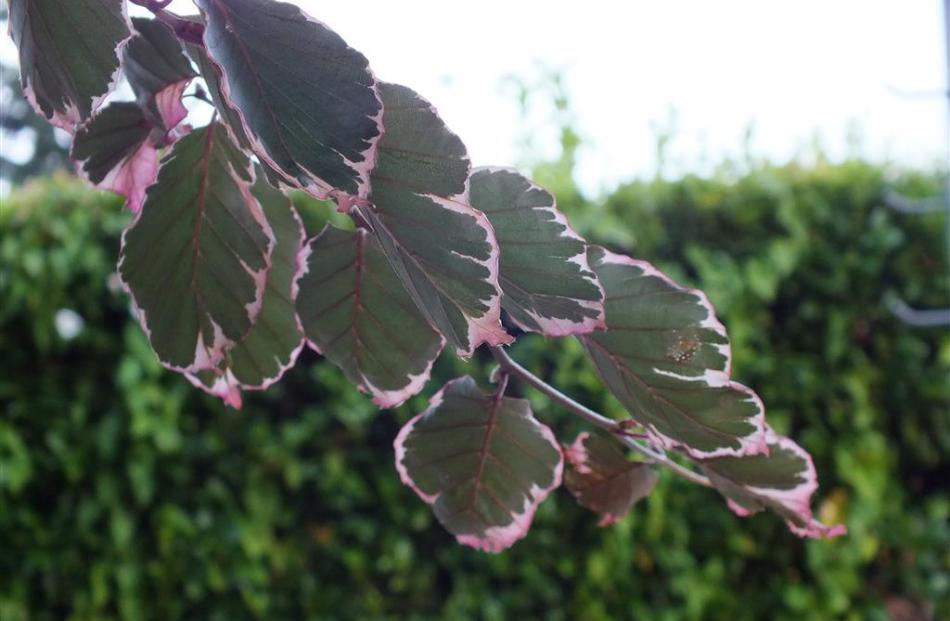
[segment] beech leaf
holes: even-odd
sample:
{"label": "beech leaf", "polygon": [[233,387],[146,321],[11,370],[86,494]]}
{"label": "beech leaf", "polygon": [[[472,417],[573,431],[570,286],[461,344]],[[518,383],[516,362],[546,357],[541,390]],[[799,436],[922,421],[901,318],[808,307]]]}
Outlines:
{"label": "beech leaf", "polygon": [[585,432],[578,435],[574,443],[565,449],[565,455],[570,465],[564,476],[565,485],[581,506],[601,515],[598,525],[605,526],[615,523],[624,517],[635,503],[650,494],[657,483],[658,477],[655,471],[646,463],[630,461],[613,442],[599,435],[592,435]]}
{"label": "beech leaf", "polygon": [[214,123],[182,137],[162,160],[157,183],[149,189],[143,209],[124,234],[119,266],[120,279],[130,293],[141,323],[162,364],[176,371],[191,372],[218,367],[226,350],[247,336],[260,311],[274,243],[273,235],[259,203],[251,193],[253,174],[249,159],[233,145],[221,123]]}
{"label": "beech leaf", "polygon": [[386,133],[380,144],[377,165],[372,175],[371,205],[359,205],[359,212],[369,224],[394,268],[419,309],[456,349],[459,355],[468,356],[483,342],[498,346],[512,341],[500,323],[501,297],[498,282],[499,249],[487,217],[468,204],[469,157],[461,140],[447,128],[430,103],[406,87],[384,83],[379,87],[385,106]]}
{"label": "beech leaf", "polygon": [[395,439],[396,466],[402,481],[432,507],[438,520],[460,543],[489,552],[498,552],[511,546],[527,533],[537,507],[551,491],[560,485],[563,466],[562,454],[551,430],[533,418],[528,401],[482,392],[472,378],[466,376],[449,382],[431,399],[429,408],[409,421]]}
{"label": "beech leaf", "polygon": [[586,333],[604,326],[604,295],[596,276],[588,265],[586,243],[570,226],[565,216],[557,208],[554,196],[514,170],[481,167],[471,175],[470,197],[472,206],[485,213],[491,223],[501,250],[500,269],[500,285],[503,292],[502,307],[516,324],[524,330],[552,336]]}
{"label": "beech leaf", "polygon": [[422,389],[428,379],[432,365],[442,349],[444,341],[417,309],[382,252],[377,241],[366,230],[344,231],[329,225],[309,243],[306,272],[299,282],[300,290],[297,307],[307,338],[314,348],[343,370],[348,379],[365,392],[372,394],[374,402],[381,407],[395,407]]}
{"label": "beech leaf", "polygon": [[23,93],[36,112],[47,119],[51,124],[72,133],[76,126],[90,118],[114,87],[120,74],[120,49],[130,35],[124,0],[9,0],[9,32],[19,51],[19,63]]}
{"label": "beech leaf", "polygon": [[606,330],[583,335],[580,339],[606,385],[627,409],[632,418],[644,426],[651,441],[666,449],[679,447],[694,458],[730,455],[735,456],[765,452],[764,409],[760,399],[751,389],[731,381],[731,351],[725,329],[716,317],[708,299],[702,292],[681,287],[648,263],[612,253],[601,248],[590,248],[590,261],[606,293]]}
{"label": "beech leaf", "polygon": [[221,72],[221,95],[240,116],[243,133],[248,137],[257,156],[288,183],[305,189],[321,199],[338,192],[357,197],[368,195],[369,174],[374,165],[377,144],[382,134],[382,107],[374,77],[364,56],[348,46],[340,36],[293,4],[269,0],[196,0],[205,20],[204,42],[208,55]]}

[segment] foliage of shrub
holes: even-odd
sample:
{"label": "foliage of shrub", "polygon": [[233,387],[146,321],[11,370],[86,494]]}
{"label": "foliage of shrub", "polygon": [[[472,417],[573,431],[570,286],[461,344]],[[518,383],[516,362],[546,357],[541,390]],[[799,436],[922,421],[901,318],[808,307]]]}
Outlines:
{"label": "foliage of shrub", "polygon": [[[331,366],[309,352],[281,384],[235,413],[159,366],[112,275],[125,215],[118,200],[64,179],[37,182],[5,199],[0,220],[0,553],[0,619],[25,619],[592,619],[886,619],[891,609],[937,618],[950,617],[950,495],[942,478],[950,451],[950,337],[946,330],[910,328],[890,316],[880,299],[893,289],[918,306],[945,306],[949,296],[942,219],[891,214],[880,200],[885,188],[896,186],[913,194],[937,193],[939,181],[921,174],[889,179],[883,169],[859,162],[759,168],[746,175],[633,183],[594,205],[577,191],[563,162],[536,172],[589,239],[627,250],[708,291],[736,344],[735,375],[761,393],[778,432],[790,432],[815,456],[822,481],[821,518],[848,524],[849,536],[831,541],[799,541],[771,514],[740,520],[713,493],[662,474],[658,488],[620,524],[603,530],[562,491],[541,507],[531,536],[503,555],[489,556],[458,546],[392,472],[391,444],[399,425],[425,405],[421,395],[393,413],[380,413]],[[587,403],[619,415],[574,341],[552,344],[530,335],[517,344],[519,360]],[[485,379],[490,360],[464,362],[445,356],[436,364],[434,387],[464,372]],[[84,323],[76,338],[65,339],[54,329],[63,308],[76,312]],[[326,206],[300,198],[311,233],[330,215]],[[565,417],[547,421],[568,434],[575,424]],[[534,394],[540,412],[557,412]]]}

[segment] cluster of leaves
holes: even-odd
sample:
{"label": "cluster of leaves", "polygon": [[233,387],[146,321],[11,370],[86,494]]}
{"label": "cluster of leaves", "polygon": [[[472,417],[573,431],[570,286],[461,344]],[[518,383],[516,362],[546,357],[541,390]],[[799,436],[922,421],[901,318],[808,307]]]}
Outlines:
{"label": "cluster of leaves", "polygon": [[[845,532],[814,520],[810,502],[818,481],[810,455],[767,425],[760,397],[731,378],[731,344],[705,293],[681,286],[650,264],[588,244],[573,230],[551,194],[513,169],[473,168],[462,141],[443,123],[435,109],[410,88],[377,80],[364,57],[331,30],[291,4],[269,0],[195,0],[200,14],[185,18],[165,11],[165,0],[139,0],[156,18],[128,20],[125,0],[11,0],[10,31],[19,49],[24,96],[50,123],[74,134],[72,155],[90,182],[122,194],[135,217],[123,234],[117,273],[160,363],[238,408],[242,391],[267,389],[292,367],[306,344],[323,354],[381,407],[397,406],[424,388],[435,360],[446,346],[465,358],[482,345],[498,349],[520,332],[579,339],[603,380],[632,418],[610,429],[625,438],[642,438],[652,451],[670,451],[695,464],[739,516],[770,508],[800,536],[825,537]],[[504,364],[497,387],[487,392],[466,376],[448,383],[395,438],[396,469],[462,544],[498,552],[524,536],[541,501],[562,482],[565,450],[550,429],[535,419],[529,403],[506,394],[508,371]],[[573,469],[567,483],[585,506],[602,508],[609,523],[649,490],[649,476],[627,476],[603,443],[582,441],[567,452]],[[329,227],[308,239],[287,190],[331,201],[356,224],[356,231]],[[204,127],[190,128],[182,95],[200,76],[216,116]],[[123,75],[136,95],[135,101],[103,103]]]}

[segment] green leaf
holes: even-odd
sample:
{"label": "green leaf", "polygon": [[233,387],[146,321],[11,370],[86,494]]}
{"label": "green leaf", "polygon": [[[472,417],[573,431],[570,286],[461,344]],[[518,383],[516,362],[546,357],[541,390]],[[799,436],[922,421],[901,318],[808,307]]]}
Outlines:
{"label": "green leaf", "polygon": [[472,378],[466,376],[450,382],[431,399],[429,408],[409,421],[395,439],[396,466],[402,481],[433,507],[437,520],[463,544],[489,552],[498,552],[509,547],[527,533],[537,507],[551,491],[560,485],[563,466],[561,450],[551,430],[533,418],[528,401],[482,392]]}
{"label": "green leaf", "polygon": [[415,306],[383,254],[376,240],[366,230],[344,231],[329,225],[310,242],[306,273],[299,281],[300,292],[296,305],[307,337],[313,347],[342,369],[349,380],[374,397],[374,402],[381,407],[395,407],[422,389],[429,377],[432,365],[442,349],[444,341]]}
{"label": "green leaf", "polygon": [[236,409],[241,407],[241,390],[265,390],[279,380],[287,370],[293,366],[304,344],[304,335],[296,316],[297,287],[295,283],[305,266],[304,226],[288,197],[267,182],[262,171],[258,167],[252,193],[260,204],[274,235],[275,243],[260,312],[252,328],[240,342],[226,352],[224,359],[214,370],[202,371],[187,377],[193,384],[221,398]]}
{"label": "green leaf", "polygon": [[10,0],[9,28],[11,37],[19,49],[19,62],[23,92],[35,110],[52,124],[70,132],[79,124],[90,118],[114,87],[120,71],[119,48],[131,36],[123,0]]}
{"label": "green leaf", "polygon": [[129,102],[111,103],[77,131],[71,149],[71,157],[78,162],[83,175],[97,187],[115,192],[127,198],[127,206],[134,214],[141,210],[147,188],[155,182],[158,172],[158,152],[150,140],[152,125],[145,117],[143,111],[137,104]]}
{"label": "green leaf", "polygon": [[187,116],[187,110],[182,103],[182,93],[196,75],[177,37],[169,27],[154,19],[134,18],[132,22],[136,32],[123,51],[123,69],[141,105],[154,125],[166,131],[173,129]]}
{"label": "green leaf", "polygon": [[812,538],[833,537],[845,534],[846,528],[842,525],[829,527],[814,519],[811,508],[811,498],[818,486],[817,475],[810,455],[790,439],[776,435],[770,428],[766,428],[766,437],[769,454],[738,457],[723,457],[700,461],[700,465],[713,484],[726,498],[731,509],[740,516],[747,516],[768,508],[784,518],[791,531],[799,536]]}
{"label": "green leaf", "polygon": [[236,109],[226,100],[222,91],[221,72],[209,57],[203,47],[187,43],[186,48],[187,52],[198,68],[199,72],[207,87],[210,96],[217,112],[221,117],[230,134],[233,141],[244,150],[253,151],[250,140],[244,132],[242,119]]}
{"label": "green leaf", "polygon": [[418,307],[457,350],[460,356],[468,356],[484,341],[496,346],[512,341],[500,324],[501,298],[498,283],[499,250],[488,218],[468,205],[469,158],[461,140],[448,129],[430,104],[409,88],[386,83],[379,85],[385,107],[384,123],[387,131],[380,145],[377,165],[372,174],[371,205],[361,205],[357,208],[377,237],[383,250]]}
{"label": "green leaf", "polygon": [[650,494],[658,479],[656,472],[646,463],[629,461],[614,442],[599,435],[584,433],[579,434],[572,446],[565,448],[565,454],[571,467],[566,470],[564,478],[565,485],[581,506],[601,515],[598,525],[606,526],[617,522],[627,514],[635,503]]}
{"label": "green leaf", "polygon": [[152,346],[165,366],[185,373],[215,368],[221,361],[225,351],[247,335],[260,312],[274,239],[258,201],[251,194],[253,175],[249,159],[232,144],[222,124],[216,123],[184,136],[163,159],[157,183],[150,188],[143,209],[124,234],[119,266],[120,277],[130,294]]}
{"label": "green leaf", "polygon": [[205,20],[204,41],[209,57],[222,72],[221,91],[226,101],[239,112],[244,134],[249,138],[258,157],[292,185],[302,187],[321,199],[338,193],[365,198],[380,136],[382,110],[375,79],[364,56],[351,48],[338,35],[291,4],[269,0],[196,0]]}
{"label": "green leaf", "polygon": [[595,247],[590,250],[589,259],[606,293],[606,331],[598,331],[580,337],[601,378],[634,419],[644,426],[652,442],[666,449],[681,448],[694,458],[764,453],[764,409],[759,398],[752,390],[730,380],[731,352],[725,330],[704,293],[681,287],[651,265]]}
{"label": "green leaf", "polygon": [[515,171],[495,168],[482,168],[473,172],[470,183],[471,205],[486,214],[491,223],[501,250],[500,269],[500,284],[503,292],[502,307],[516,324],[525,330],[552,336],[586,333],[604,326],[604,294],[595,275],[588,265],[586,243],[570,226],[566,218],[557,208],[554,196]]}

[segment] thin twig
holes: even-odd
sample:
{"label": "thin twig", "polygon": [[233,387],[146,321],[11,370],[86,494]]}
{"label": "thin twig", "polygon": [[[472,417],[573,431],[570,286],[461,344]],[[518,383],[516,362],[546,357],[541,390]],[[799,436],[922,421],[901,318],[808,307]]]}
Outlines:
{"label": "thin twig", "polygon": [[713,487],[709,479],[673,461],[662,453],[630,437],[618,422],[604,416],[567,396],[526,369],[513,359],[500,347],[491,347],[490,351],[504,372],[518,378],[546,395],[560,405],[594,425],[606,431],[627,447],[639,453],[652,462],[665,466],[678,475],[694,483],[707,487]]}
{"label": "thin twig", "polygon": [[178,38],[186,42],[203,47],[204,24],[187,19],[165,10],[172,0],[130,0],[132,3],[152,11],[156,18],[172,28]]}

